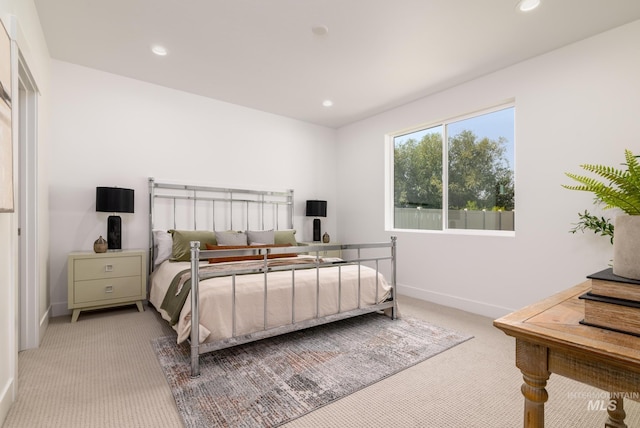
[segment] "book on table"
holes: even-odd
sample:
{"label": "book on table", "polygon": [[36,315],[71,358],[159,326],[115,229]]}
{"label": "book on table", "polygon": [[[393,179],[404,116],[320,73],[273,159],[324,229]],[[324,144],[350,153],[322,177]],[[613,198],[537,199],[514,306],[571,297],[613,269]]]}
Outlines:
{"label": "book on table", "polygon": [[618,276],[613,274],[612,267],[593,274],[586,277],[591,280],[592,291],[590,292],[595,295],[640,302],[640,281]]}
{"label": "book on table", "polygon": [[581,295],[580,299],[584,299],[585,307],[583,324],[608,329],[640,336],[640,302],[631,300],[615,298],[597,295],[593,291]]}

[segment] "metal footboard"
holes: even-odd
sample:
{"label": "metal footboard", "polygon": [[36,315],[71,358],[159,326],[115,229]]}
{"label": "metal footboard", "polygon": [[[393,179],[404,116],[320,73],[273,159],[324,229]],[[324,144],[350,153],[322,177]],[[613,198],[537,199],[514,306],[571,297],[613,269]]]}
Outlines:
{"label": "metal footboard", "polygon": [[[397,318],[396,279],[396,243],[397,239],[394,235],[388,243],[346,244],[277,248],[288,253],[304,253],[316,256],[310,264],[287,266],[269,266],[268,259],[271,249],[267,248],[262,253],[264,263],[259,269],[237,270],[230,273],[221,273],[208,276],[232,276],[232,314],[233,332],[232,337],[211,342],[200,344],[199,284],[201,279],[200,260],[215,257],[218,250],[200,250],[200,241],[191,241],[191,328],[190,335],[191,357],[191,376],[196,377],[200,375],[199,356],[205,353],[332,322],[368,313],[389,310],[391,319]],[[358,304],[356,309],[342,311],[341,306],[342,281],[340,265],[358,265],[358,273],[364,264],[375,265],[376,281],[380,272],[381,262],[390,263],[390,272],[387,282],[391,288],[389,298],[381,303],[363,306],[361,300],[361,280],[358,274]],[[237,275],[260,274],[264,275],[264,324],[262,330],[248,334],[236,335],[236,296],[235,283]],[[267,303],[268,273],[277,271],[291,271],[292,291],[291,323],[276,327],[268,328]],[[298,269],[316,269],[316,314],[314,318],[302,321],[296,321],[295,304],[295,275]],[[320,278],[320,269],[328,267],[338,267],[338,313],[319,316],[319,307],[321,287]],[[322,252],[333,250],[355,252],[357,256],[339,261],[324,261],[318,256]],[[361,254],[362,250],[389,248],[389,255],[365,257]],[[376,282],[376,303],[379,299],[377,282]]]}

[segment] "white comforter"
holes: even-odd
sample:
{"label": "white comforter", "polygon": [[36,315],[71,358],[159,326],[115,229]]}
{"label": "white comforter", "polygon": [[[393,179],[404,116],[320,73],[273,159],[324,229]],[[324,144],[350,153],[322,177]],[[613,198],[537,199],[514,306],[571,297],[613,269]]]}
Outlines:
{"label": "white comforter", "polygon": [[[385,301],[389,296],[391,288],[381,274],[366,266],[346,265],[320,268],[320,278],[318,316],[325,316],[344,311],[358,308],[358,278],[360,278],[361,296],[360,308]],[[232,337],[233,333],[232,308],[232,277],[217,277],[200,281],[200,299],[199,303],[200,325],[200,342],[211,341]],[[236,335],[248,334],[264,329],[264,274],[236,275]],[[267,312],[267,328],[290,324],[292,320],[292,271],[279,271],[268,273]],[[295,322],[316,318],[317,273],[316,269],[297,269],[295,273]],[[189,262],[173,262],[165,261],[152,275],[150,281],[150,301],[168,322],[171,318],[161,307],[167,290],[176,274],[190,267]],[[177,342],[181,343],[189,337],[191,325],[191,299],[189,295],[182,309],[178,322],[174,327],[178,334]],[[339,276],[342,284],[340,292],[338,285]],[[376,283],[378,291],[376,302]],[[340,309],[338,302],[341,298]]]}

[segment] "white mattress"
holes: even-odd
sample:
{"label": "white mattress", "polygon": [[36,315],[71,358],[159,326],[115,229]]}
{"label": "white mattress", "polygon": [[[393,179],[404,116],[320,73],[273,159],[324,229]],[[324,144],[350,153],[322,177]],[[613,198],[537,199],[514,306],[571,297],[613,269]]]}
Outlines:
{"label": "white mattress", "polygon": [[[317,269],[296,269],[295,274],[295,322],[316,318],[316,297],[319,293],[319,297],[318,317],[337,313],[340,305],[340,312],[358,308],[358,282],[360,282],[360,308],[382,302],[389,297],[391,288],[381,274],[366,266],[343,264]],[[232,337],[233,332],[232,309],[232,277],[217,277],[200,281],[200,300],[199,304],[200,324],[200,342],[213,341]],[[261,273],[248,275],[236,275],[236,335],[248,334],[264,329],[264,300],[265,276]],[[267,312],[267,329],[292,323],[292,272],[288,270],[268,273]],[[177,273],[190,268],[190,262],[175,262],[165,261],[153,273],[150,280],[150,301],[166,321],[170,320],[168,314],[160,308],[171,282]],[[191,325],[191,299],[189,295],[182,309],[178,322],[174,327],[178,334],[178,344],[189,338]],[[225,265],[236,265],[243,262],[225,263]],[[338,281],[340,276],[342,286],[339,292]],[[319,292],[317,285],[318,271],[320,281]],[[378,289],[376,302],[376,285]]]}

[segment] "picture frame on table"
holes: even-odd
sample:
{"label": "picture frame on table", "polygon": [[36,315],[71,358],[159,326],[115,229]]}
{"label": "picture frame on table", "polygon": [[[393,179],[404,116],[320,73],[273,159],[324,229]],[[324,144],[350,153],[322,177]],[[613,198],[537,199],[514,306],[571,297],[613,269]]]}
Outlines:
{"label": "picture frame on table", "polygon": [[14,193],[13,170],[12,115],[12,98],[11,89],[12,85],[11,60],[11,41],[4,24],[0,21],[0,68],[0,212],[14,212]]}

